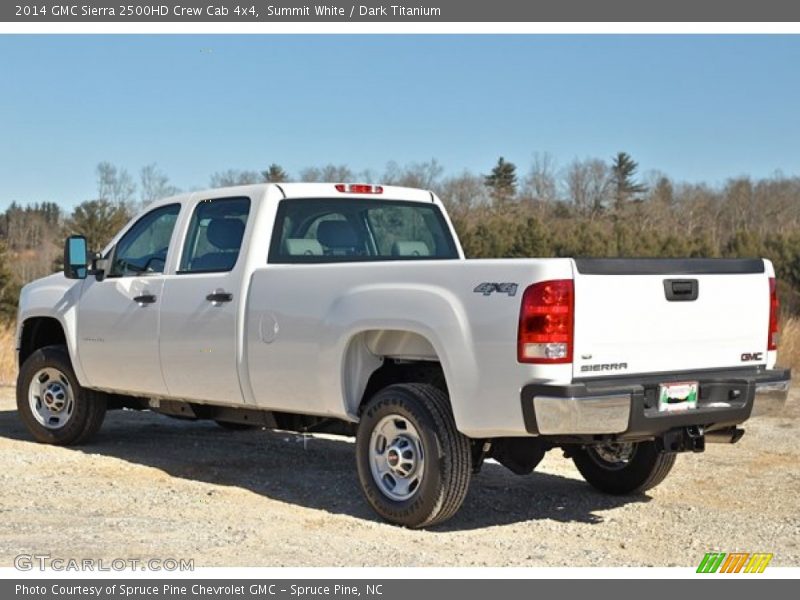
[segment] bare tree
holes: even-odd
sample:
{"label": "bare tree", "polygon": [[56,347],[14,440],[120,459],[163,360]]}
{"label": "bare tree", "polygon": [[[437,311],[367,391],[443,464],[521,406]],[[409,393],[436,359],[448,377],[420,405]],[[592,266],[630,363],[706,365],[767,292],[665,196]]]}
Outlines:
{"label": "bare tree", "polygon": [[387,182],[375,173],[374,169],[366,168],[354,174],[354,181],[366,183],[372,183],[370,182],[378,183],[380,182],[385,183]]}
{"label": "bare tree", "polygon": [[213,173],[210,178],[210,187],[215,188],[255,184],[262,181],[262,177],[257,171],[245,170],[228,169],[223,171]]}
{"label": "bare tree", "polygon": [[753,182],[747,177],[732,179],[727,181],[723,193],[727,200],[728,215],[727,220],[728,226],[733,230],[741,230],[746,232],[750,230],[756,217],[755,212]]}
{"label": "bare tree", "polygon": [[431,160],[424,162],[414,162],[401,167],[396,162],[392,161],[387,164],[385,172],[381,180],[387,184],[426,189],[432,189],[438,184],[444,171],[444,167],[433,157]]}
{"label": "bare tree", "polygon": [[532,164],[528,174],[523,183],[522,196],[531,199],[544,202],[553,202],[558,199],[557,188],[556,165],[555,161],[549,153],[538,153],[534,153]]}
{"label": "bare tree", "polygon": [[126,169],[118,167],[109,162],[104,161],[98,164],[96,168],[97,180],[97,190],[99,199],[106,200],[114,204],[130,206],[134,199],[134,195],[136,190],[136,185],[131,176]]}
{"label": "bare tree", "polygon": [[609,168],[602,160],[596,159],[581,160],[575,159],[566,169],[564,176],[564,184],[568,197],[574,204],[580,213],[594,218],[604,211],[608,203],[611,182]]}
{"label": "bare tree", "polygon": [[300,180],[304,182],[345,182],[354,181],[353,173],[350,168],[345,165],[339,165],[329,164],[323,167],[311,167],[304,169],[300,172]]}
{"label": "bare tree", "polygon": [[460,175],[446,179],[436,190],[450,212],[464,213],[475,208],[488,206],[491,202],[491,198],[489,192],[484,184],[483,178],[466,171]]}
{"label": "bare tree", "polygon": [[157,167],[156,162],[143,166],[140,172],[140,199],[142,206],[146,206],[156,200],[179,193],[179,189],[170,183],[167,175]]}

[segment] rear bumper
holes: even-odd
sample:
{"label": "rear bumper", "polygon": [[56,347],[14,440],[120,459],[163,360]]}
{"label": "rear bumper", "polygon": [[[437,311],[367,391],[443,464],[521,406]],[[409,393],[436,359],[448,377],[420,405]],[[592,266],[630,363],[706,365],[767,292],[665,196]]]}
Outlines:
{"label": "rear bumper", "polygon": [[[739,424],[751,417],[780,413],[786,401],[791,380],[791,372],[787,369],[736,369],[736,370],[689,372],[602,379],[592,379],[564,385],[529,384],[521,391],[522,409],[527,433],[551,436],[586,436],[611,435],[619,439],[633,439],[657,436],[672,429],[699,425],[709,431]],[[697,409],[678,412],[659,412],[657,396],[659,384],[688,380],[700,382]]]}
{"label": "rear bumper", "polygon": [[787,379],[756,383],[754,401],[750,417],[769,416],[779,415],[782,412],[788,397],[791,381],[787,373]]}

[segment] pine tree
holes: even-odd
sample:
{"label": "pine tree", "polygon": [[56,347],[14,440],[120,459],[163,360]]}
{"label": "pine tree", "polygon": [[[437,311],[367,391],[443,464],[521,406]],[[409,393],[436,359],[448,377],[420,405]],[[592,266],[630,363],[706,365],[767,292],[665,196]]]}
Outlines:
{"label": "pine tree", "polygon": [[0,324],[13,321],[16,315],[16,309],[20,286],[18,282],[11,272],[6,246],[4,242],[0,242]]}
{"label": "pine tree", "polygon": [[261,172],[262,177],[264,182],[275,183],[279,183],[287,181],[289,177],[286,171],[282,167],[275,163],[271,163],[267,169]]}
{"label": "pine tree", "polygon": [[65,222],[65,235],[78,234],[84,235],[87,239],[87,245],[91,251],[100,251],[127,222],[130,218],[130,214],[125,205],[102,199],[86,201],[76,206],[71,215]]}
{"label": "pine tree", "polygon": [[633,160],[630,155],[624,152],[619,152],[612,160],[611,175],[611,179],[614,198],[614,207],[619,210],[624,207],[636,194],[640,194],[647,191],[647,187],[634,179],[639,164]]}
{"label": "pine tree", "polygon": [[675,201],[675,195],[673,186],[670,180],[666,177],[660,177],[657,182],[653,190],[652,197],[654,201],[664,206],[672,206]]}
{"label": "pine tree", "polygon": [[484,182],[486,186],[490,188],[492,197],[496,203],[501,204],[510,201],[516,195],[517,185],[516,166],[512,163],[506,161],[501,156],[490,174],[486,176]]}

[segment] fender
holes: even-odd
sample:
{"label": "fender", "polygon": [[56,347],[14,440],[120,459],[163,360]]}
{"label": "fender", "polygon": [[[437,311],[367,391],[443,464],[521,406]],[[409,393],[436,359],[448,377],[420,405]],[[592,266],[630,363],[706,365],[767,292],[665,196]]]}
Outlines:
{"label": "fender", "polygon": [[16,336],[17,345],[20,343],[24,322],[32,318],[41,317],[55,318],[61,324],[67,343],[68,351],[76,377],[82,386],[88,385],[88,380],[80,362],[77,338],[77,307],[83,284],[83,280],[69,280],[60,273],[56,273],[26,285],[21,289]]}

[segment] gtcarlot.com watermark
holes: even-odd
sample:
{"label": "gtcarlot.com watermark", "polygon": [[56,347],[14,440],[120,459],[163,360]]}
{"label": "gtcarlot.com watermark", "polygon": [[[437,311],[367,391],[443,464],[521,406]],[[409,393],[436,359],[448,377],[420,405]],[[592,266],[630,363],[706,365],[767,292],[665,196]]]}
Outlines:
{"label": "gtcarlot.com watermark", "polygon": [[20,554],[14,558],[14,567],[20,571],[43,571],[47,570],[56,571],[73,571],[77,572],[90,571],[104,572],[133,570],[138,571],[163,571],[167,572],[194,571],[194,559],[174,558],[116,558],[110,559],[92,558],[59,557],[46,554]]}

